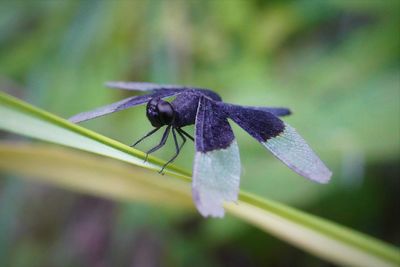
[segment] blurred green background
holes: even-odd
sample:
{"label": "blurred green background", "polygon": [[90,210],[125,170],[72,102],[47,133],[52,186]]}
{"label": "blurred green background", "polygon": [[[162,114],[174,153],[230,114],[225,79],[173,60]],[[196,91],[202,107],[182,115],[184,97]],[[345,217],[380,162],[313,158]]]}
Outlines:
{"label": "blurred green background", "polygon": [[[292,172],[237,126],[233,125],[239,143],[243,170],[241,189],[285,203],[358,230],[396,245],[400,245],[400,166],[400,77],[399,66],[400,44],[400,1],[359,0],[355,1],[233,1],[160,1],[156,0],[16,1],[0,0],[0,89],[65,118],[77,113],[130,96],[132,92],[105,89],[103,83],[109,80],[144,81],[190,85],[214,89],[227,102],[246,105],[290,107],[294,115],[284,119],[296,128],[334,172],[332,182],[327,185],[313,184]],[[332,266],[229,216],[222,220],[204,219],[195,213],[189,214],[138,203],[116,203],[2,175],[0,181],[0,266],[313,266]],[[144,107],[138,107],[88,122],[84,126],[130,145],[152,128],[146,119]],[[194,149],[190,142],[175,163],[191,170]],[[155,155],[167,160],[175,150],[171,141],[166,148]],[[146,150],[159,141],[159,134],[138,148]],[[0,133],[2,139],[21,139],[10,134]]]}

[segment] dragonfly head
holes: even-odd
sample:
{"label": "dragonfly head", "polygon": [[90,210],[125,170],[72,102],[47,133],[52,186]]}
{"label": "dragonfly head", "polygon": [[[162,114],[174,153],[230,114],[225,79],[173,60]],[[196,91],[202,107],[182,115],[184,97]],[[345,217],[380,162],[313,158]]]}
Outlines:
{"label": "dragonfly head", "polygon": [[173,122],[175,118],[175,111],[173,107],[169,102],[165,101],[160,98],[156,97],[157,98],[152,98],[148,103],[146,109],[146,113],[147,117],[151,123],[153,127],[160,127],[166,125],[171,125]]}

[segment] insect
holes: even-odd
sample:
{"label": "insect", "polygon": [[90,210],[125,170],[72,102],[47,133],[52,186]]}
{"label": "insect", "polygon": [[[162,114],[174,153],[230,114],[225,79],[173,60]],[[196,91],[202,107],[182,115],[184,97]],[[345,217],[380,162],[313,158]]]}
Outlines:
{"label": "insect", "polygon": [[[192,194],[194,202],[199,212],[204,216],[223,217],[224,213],[223,202],[237,201],[238,197],[241,167],[238,146],[229,122],[228,118],[236,123],[271,152],[276,157],[298,174],[319,183],[327,183],[331,176],[331,172],[295,130],[278,117],[290,115],[290,110],[285,108],[243,106],[225,103],[218,94],[210,90],[176,85],[165,85],[141,82],[109,82],[105,85],[111,88],[148,92],[148,94],[130,97],[115,103],[73,116],[70,121],[77,123],[146,103],[146,115],[154,129],[136,142],[133,147],[165,126],[160,143],[148,151],[147,155],[154,152],[164,146],[171,131],[177,152],[163,167],[161,171],[176,158],[188,138],[195,142],[195,155],[193,169]],[[195,124],[195,139],[181,128]],[[176,97],[170,102],[163,100],[170,97]],[[178,143],[178,135],[182,142]]]}

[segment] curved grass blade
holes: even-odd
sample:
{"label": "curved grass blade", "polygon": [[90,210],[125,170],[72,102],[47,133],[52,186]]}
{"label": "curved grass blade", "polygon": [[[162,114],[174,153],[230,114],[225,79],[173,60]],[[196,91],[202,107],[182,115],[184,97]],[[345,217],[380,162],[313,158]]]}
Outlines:
{"label": "curved grass blade", "polygon": [[235,215],[269,233],[298,247],[333,263],[346,266],[399,266],[400,262],[400,250],[374,238],[345,227],[323,219],[300,211],[277,202],[264,198],[260,198],[249,193],[241,192],[238,205],[230,204],[225,206],[228,212]]}
{"label": "curved grass blade", "polygon": [[[269,233],[315,255],[334,263],[343,265],[360,266],[400,266],[400,253],[398,249],[373,238],[357,232],[264,198],[259,198],[241,191],[238,204],[230,204],[224,205],[229,213],[260,228]],[[150,158],[150,163],[143,164],[144,153],[131,148],[111,139],[70,123],[58,117],[24,103],[3,93],[0,93],[0,129],[43,140],[64,145],[102,155],[149,169],[157,169],[164,163],[154,158]],[[62,178],[56,176],[54,171],[46,176],[46,169],[41,167],[41,171],[36,169],[35,175],[47,177],[49,183],[56,184],[65,188],[71,188],[78,191],[82,189],[86,192],[115,199],[139,200],[152,201],[144,195],[139,198],[129,197],[130,193],[126,192],[110,192],[114,179],[106,179],[106,185],[102,190],[96,189],[96,174],[91,182],[87,182],[83,179],[75,179],[73,186],[62,182]],[[20,164],[13,165],[7,160],[11,151],[29,154],[30,147],[18,151],[18,146],[11,149],[0,145],[0,168],[18,174],[29,174],[32,170],[46,164],[30,164],[25,173],[22,172],[24,164],[28,159],[21,160],[14,155],[13,159]],[[189,184],[190,178],[189,173],[181,170],[174,166],[168,166],[166,173],[179,179],[181,183]],[[191,196],[184,190],[177,194],[172,185],[165,185],[162,190],[165,190],[167,195],[181,194],[181,203],[186,203],[186,198]],[[144,179],[149,179],[152,185],[145,186],[149,190],[166,177],[153,177],[146,174]],[[120,168],[128,168],[127,172],[132,172],[132,166],[127,164],[121,164]],[[137,176],[133,174],[125,179],[141,179]],[[42,157],[31,154],[32,159]],[[134,186],[126,184],[128,188]],[[115,176],[119,175],[117,170]]]}

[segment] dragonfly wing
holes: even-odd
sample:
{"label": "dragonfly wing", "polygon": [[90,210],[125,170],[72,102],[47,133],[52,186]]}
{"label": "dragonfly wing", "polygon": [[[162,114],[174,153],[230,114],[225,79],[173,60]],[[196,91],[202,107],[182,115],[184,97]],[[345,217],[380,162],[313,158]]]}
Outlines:
{"label": "dragonfly wing", "polygon": [[169,91],[164,91],[160,92],[146,95],[135,96],[127,98],[122,100],[102,107],[97,108],[93,110],[77,114],[68,119],[72,122],[77,123],[88,120],[115,112],[120,111],[132,107],[147,103],[151,98],[156,97],[161,97],[161,98],[173,96],[178,94],[177,92]]}
{"label": "dragonfly wing", "polygon": [[243,106],[226,103],[219,104],[222,105],[226,108],[224,109],[229,109],[229,108],[234,110],[235,108],[238,109],[243,108],[251,110],[255,110],[264,111],[271,113],[276,116],[287,116],[292,114],[290,110],[286,108],[278,107],[267,107],[247,106]]}
{"label": "dragonfly wing", "polygon": [[290,126],[268,111],[251,109],[239,106],[226,106],[225,110],[231,119],[274,154],[280,160],[297,173],[307,178],[320,183],[327,183],[332,175],[331,171],[323,163],[301,136],[297,133],[295,129]]}
{"label": "dragonfly wing", "polygon": [[114,81],[110,81],[106,83],[106,86],[110,88],[127,90],[140,91],[151,91],[155,92],[159,91],[164,92],[168,91],[173,92],[178,92],[187,89],[193,89],[188,87],[179,85],[175,85],[159,84],[144,82],[134,82]]}
{"label": "dragonfly wing", "polygon": [[204,97],[200,97],[195,126],[195,141],[196,151],[193,170],[193,176],[192,189],[194,201],[199,212],[204,216],[220,217],[224,216],[223,201],[237,201],[239,188],[240,174],[240,161],[239,150],[231,128],[224,113],[215,102]]}

